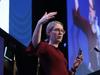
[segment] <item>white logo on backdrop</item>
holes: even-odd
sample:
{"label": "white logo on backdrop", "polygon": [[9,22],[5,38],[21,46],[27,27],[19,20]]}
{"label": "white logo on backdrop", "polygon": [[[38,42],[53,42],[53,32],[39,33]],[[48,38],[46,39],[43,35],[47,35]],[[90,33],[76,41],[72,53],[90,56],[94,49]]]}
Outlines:
{"label": "white logo on backdrop", "polygon": [[9,0],[0,0],[0,28],[1,28],[8,33],[9,33]]}

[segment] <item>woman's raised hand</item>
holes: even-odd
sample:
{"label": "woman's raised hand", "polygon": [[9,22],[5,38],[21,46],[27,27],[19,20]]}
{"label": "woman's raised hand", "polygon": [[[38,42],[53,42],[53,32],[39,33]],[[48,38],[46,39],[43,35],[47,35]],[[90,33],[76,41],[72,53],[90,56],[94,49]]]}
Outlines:
{"label": "woman's raised hand", "polygon": [[45,12],[45,13],[38,22],[38,24],[43,24],[47,22],[49,20],[53,18],[54,18],[57,13],[58,12],[51,12],[49,13]]}

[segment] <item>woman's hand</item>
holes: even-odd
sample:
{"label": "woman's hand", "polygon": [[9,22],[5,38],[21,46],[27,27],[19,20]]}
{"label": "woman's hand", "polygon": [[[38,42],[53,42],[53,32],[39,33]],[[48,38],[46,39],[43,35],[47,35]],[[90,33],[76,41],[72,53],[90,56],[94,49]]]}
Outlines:
{"label": "woman's hand", "polygon": [[32,39],[32,43],[34,47],[38,47],[36,46],[40,43],[41,39],[42,26],[44,23],[53,18],[54,18],[54,16],[58,13],[56,12],[51,12],[49,13],[45,12],[45,13],[38,22],[34,31]]}
{"label": "woman's hand", "polygon": [[47,22],[49,20],[53,18],[54,18],[57,13],[58,12],[51,12],[49,13],[45,12],[45,13],[42,17],[38,22],[38,24],[43,24]]}
{"label": "woman's hand", "polygon": [[72,73],[75,73],[77,68],[79,67],[83,60],[83,58],[82,51],[76,58],[74,62],[73,67],[71,69]]}
{"label": "woman's hand", "polygon": [[77,69],[79,67],[83,60],[83,55],[82,54],[78,56],[75,60],[73,66],[73,68]]}

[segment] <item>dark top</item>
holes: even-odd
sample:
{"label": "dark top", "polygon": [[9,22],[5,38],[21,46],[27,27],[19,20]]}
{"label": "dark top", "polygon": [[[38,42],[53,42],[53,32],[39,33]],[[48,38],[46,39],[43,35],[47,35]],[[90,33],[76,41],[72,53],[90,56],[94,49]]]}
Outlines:
{"label": "dark top", "polygon": [[29,53],[37,55],[39,58],[40,56],[40,64],[43,72],[41,73],[45,73],[42,75],[68,75],[67,64],[67,62],[63,54],[59,49],[54,47],[55,46],[52,46],[45,42],[41,42],[36,49],[33,47],[32,42],[30,45],[27,49],[27,53],[28,51]]}

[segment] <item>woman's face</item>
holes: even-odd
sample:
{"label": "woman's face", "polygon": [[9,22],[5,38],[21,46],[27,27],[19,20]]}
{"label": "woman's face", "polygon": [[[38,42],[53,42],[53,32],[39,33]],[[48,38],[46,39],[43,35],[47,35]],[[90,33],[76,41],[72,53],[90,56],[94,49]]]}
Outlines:
{"label": "woman's face", "polygon": [[50,41],[54,43],[60,43],[62,41],[63,37],[63,36],[65,32],[62,25],[58,23],[59,24],[54,25],[53,29],[51,31],[49,37],[50,35]]}

